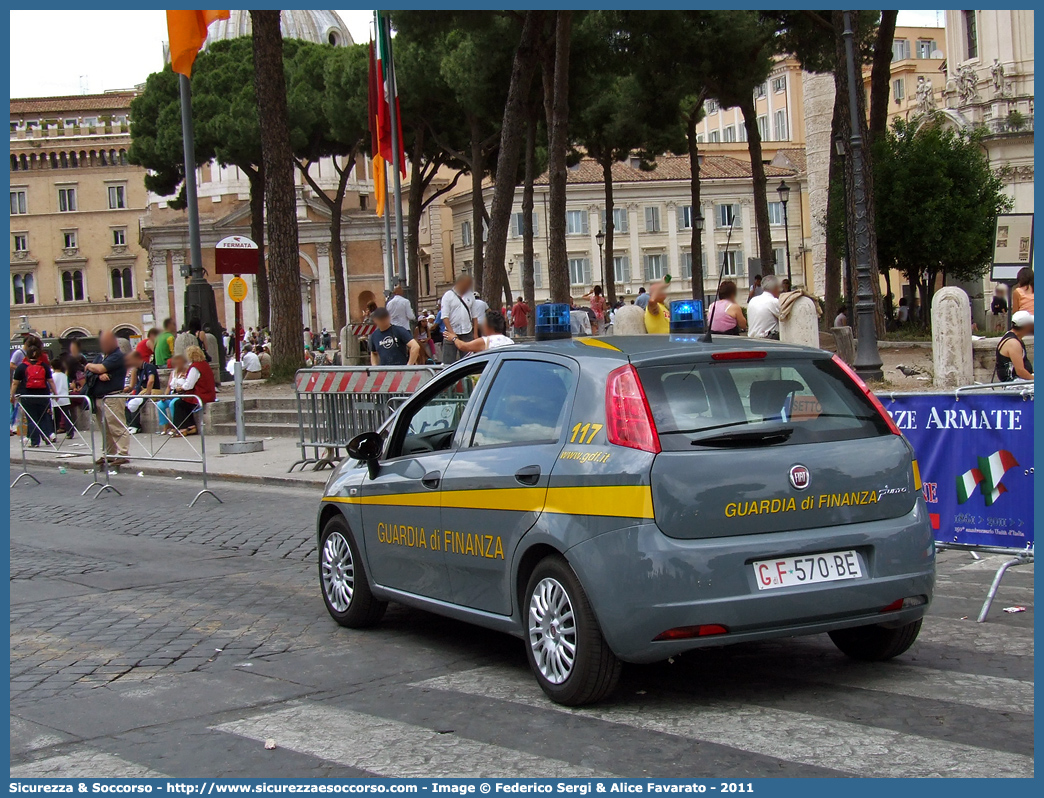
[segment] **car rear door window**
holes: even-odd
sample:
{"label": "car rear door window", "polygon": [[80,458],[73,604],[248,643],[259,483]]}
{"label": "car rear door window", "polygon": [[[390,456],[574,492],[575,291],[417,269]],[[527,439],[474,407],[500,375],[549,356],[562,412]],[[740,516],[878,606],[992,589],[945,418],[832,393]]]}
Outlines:
{"label": "car rear door window", "polygon": [[481,409],[471,443],[472,447],[553,442],[559,439],[575,380],[571,370],[564,365],[534,360],[506,359],[498,370]]}
{"label": "car rear door window", "polygon": [[[686,450],[695,442],[726,433],[754,433],[759,429],[783,429],[788,437],[765,438],[771,442],[793,444],[854,439],[889,434],[887,425],[870,402],[834,362],[826,359],[716,362],[639,368],[640,373],[664,450]],[[758,441],[755,436],[739,441],[754,446]]]}

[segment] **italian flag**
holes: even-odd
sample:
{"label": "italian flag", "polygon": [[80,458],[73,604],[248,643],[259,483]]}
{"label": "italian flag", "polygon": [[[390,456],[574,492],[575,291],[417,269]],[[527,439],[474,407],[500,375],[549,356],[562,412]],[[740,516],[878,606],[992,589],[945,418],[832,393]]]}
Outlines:
{"label": "italian flag", "polygon": [[957,476],[957,483],[958,505],[963,504],[969,500],[975,490],[976,486],[983,482],[983,475],[979,469],[973,468]]}
{"label": "italian flag", "polygon": [[1000,483],[1006,471],[1019,465],[1012,453],[1006,450],[999,450],[987,457],[978,457],[979,470],[982,476],[982,482],[980,488],[984,496],[986,506],[991,506],[1003,493],[1007,492],[1006,488]]}
{"label": "italian flag", "polygon": [[390,102],[395,103],[400,168],[402,176],[406,177],[405,156],[398,96],[391,97],[388,77],[391,46],[383,15],[377,10],[375,16],[376,41],[370,41],[369,55],[368,110],[375,193],[375,209],[378,216],[383,216],[387,189],[384,166],[393,164],[393,157]]}

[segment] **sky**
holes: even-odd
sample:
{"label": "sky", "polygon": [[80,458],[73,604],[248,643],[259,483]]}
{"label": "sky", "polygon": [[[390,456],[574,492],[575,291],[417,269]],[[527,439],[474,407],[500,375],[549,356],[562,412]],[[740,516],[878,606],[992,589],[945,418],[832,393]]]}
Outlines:
{"label": "sky", "polygon": [[[11,97],[70,95],[128,88],[144,82],[147,76],[162,67],[162,45],[166,38],[165,12],[161,10],[140,11],[12,10],[10,14],[11,46]],[[337,10],[356,42],[368,41],[372,11]],[[898,24],[908,26],[943,26],[944,13],[934,11],[900,11]]]}

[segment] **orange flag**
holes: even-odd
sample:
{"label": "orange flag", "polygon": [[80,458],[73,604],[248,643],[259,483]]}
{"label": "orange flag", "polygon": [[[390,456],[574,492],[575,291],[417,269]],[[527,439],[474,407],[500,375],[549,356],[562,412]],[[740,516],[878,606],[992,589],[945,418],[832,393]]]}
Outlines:
{"label": "orange flag", "polygon": [[229,10],[166,10],[170,53],[173,70],[190,78],[193,63],[207,36],[207,30],[210,23],[217,20],[228,20]]}

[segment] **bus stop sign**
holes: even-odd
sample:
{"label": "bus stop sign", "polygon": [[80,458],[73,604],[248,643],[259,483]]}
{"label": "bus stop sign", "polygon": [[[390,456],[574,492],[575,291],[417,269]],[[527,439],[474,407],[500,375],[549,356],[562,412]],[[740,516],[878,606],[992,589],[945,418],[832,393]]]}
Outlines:
{"label": "bus stop sign", "polygon": [[235,235],[224,238],[217,243],[215,257],[215,270],[217,274],[243,274],[256,275],[258,271],[258,247],[256,243],[247,237]]}

